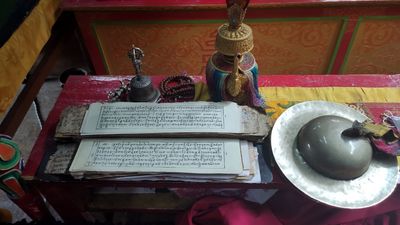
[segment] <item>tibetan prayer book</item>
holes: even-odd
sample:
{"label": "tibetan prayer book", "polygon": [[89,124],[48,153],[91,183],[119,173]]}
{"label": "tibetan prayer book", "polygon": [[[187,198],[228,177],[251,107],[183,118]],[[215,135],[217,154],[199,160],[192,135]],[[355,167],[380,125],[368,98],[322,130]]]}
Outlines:
{"label": "tibetan prayer book", "polygon": [[109,139],[103,138],[87,139],[83,139],[80,144],[69,170],[70,174],[76,178],[97,179],[118,179],[141,180],[169,180],[192,181],[230,181],[235,180],[238,182],[260,182],[260,175],[257,152],[253,144],[246,141],[241,141],[237,139],[205,139],[183,138],[111,138]]}
{"label": "tibetan prayer book", "polygon": [[85,115],[81,126],[80,133],[81,138],[94,137],[199,137],[226,137],[257,140],[268,135],[270,128],[268,121],[268,117],[247,106],[240,106],[232,102],[196,102],[174,103],[146,103],[118,102],[116,103],[94,103],[90,105]]}

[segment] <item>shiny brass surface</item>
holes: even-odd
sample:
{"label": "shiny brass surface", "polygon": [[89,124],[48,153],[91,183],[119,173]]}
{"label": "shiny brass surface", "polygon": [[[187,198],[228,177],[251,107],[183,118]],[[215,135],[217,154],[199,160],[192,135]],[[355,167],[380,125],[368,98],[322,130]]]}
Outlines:
{"label": "shiny brass surface", "polygon": [[252,29],[247,25],[242,23],[237,29],[230,29],[228,24],[224,24],[219,27],[217,31],[216,44],[216,50],[224,55],[233,56],[237,54],[243,55],[243,54],[252,50],[254,46],[253,41],[253,36]]}

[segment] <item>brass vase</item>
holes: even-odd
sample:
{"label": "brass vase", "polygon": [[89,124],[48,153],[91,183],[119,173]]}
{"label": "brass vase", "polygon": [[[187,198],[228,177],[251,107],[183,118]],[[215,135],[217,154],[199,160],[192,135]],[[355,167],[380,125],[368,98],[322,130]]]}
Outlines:
{"label": "brass vase", "polygon": [[212,55],[207,64],[206,71],[206,76],[208,88],[213,101],[233,101],[243,105],[248,105],[254,107],[264,107],[264,101],[260,95],[258,89],[258,66],[254,57],[250,51],[253,49],[253,38],[252,29],[247,25],[242,22],[247,8],[247,4],[242,4],[243,1],[234,2],[228,6],[229,23],[220,26],[217,31],[216,42],[216,52]]}

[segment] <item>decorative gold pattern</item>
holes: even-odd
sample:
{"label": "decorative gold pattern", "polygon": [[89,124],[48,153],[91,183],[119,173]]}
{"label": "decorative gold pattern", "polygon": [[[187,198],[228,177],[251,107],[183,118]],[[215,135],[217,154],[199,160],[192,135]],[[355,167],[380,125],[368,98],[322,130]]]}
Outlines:
{"label": "decorative gold pattern", "polygon": [[373,74],[380,73],[398,73],[400,69],[400,19],[394,20],[365,19],[360,24],[352,47],[348,57],[348,60],[343,72],[346,73],[369,73]]}
{"label": "decorative gold pattern", "polygon": [[[146,61],[143,65],[144,74],[155,75],[169,75],[178,74],[184,71],[190,74],[205,74],[205,67],[209,58],[215,50],[215,40],[217,23],[190,24],[182,22],[182,24],[142,24],[130,23],[125,22],[108,24],[95,24],[94,28],[104,60],[110,74],[133,74],[132,67],[126,57],[126,47],[134,43],[141,47],[146,54]],[[327,20],[264,22],[249,22],[255,36],[253,53],[258,60],[260,74],[322,74],[326,72],[342,23],[340,19]]]}
{"label": "decorative gold pattern", "polygon": [[255,39],[255,46],[252,52],[257,60],[259,67],[260,74],[325,74],[330,62],[342,24],[342,20],[333,18],[330,20],[293,21],[260,22],[249,23],[253,30],[253,35]]}
{"label": "decorative gold pattern", "polygon": [[229,24],[224,24],[218,28],[216,40],[216,47],[217,51],[225,55],[233,56],[237,54],[243,54],[252,50],[253,48],[253,37],[251,28],[247,24],[242,24],[238,29],[234,30],[229,29]]}
{"label": "decorative gold pattern", "polygon": [[205,66],[209,58],[215,50],[215,39],[216,33],[215,24],[148,24],[123,23],[119,24],[96,24],[94,28],[99,42],[100,50],[103,54],[105,63],[107,65],[109,74],[133,74],[132,66],[129,60],[126,59],[126,47],[134,43],[142,49],[146,54],[146,60],[143,64],[143,73],[150,75],[175,75],[184,72],[196,75],[205,73]]}
{"label": "decorative gold pattern", "polygon": [[230,30],[228,24],[224,24],[220,26],[218,30],[218,35],[224,38],[224,39],[233,40],[242,40],[248,38],[251,34],[252,33],[251,29],[248,25],[244,24],[237,29],[235,30]]}

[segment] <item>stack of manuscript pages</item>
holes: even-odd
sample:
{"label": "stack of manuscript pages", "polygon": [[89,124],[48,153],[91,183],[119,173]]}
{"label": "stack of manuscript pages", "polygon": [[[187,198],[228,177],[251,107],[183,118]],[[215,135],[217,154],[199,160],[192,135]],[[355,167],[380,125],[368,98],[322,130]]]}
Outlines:
{"label": "stack of manuscript pages", "polygon": [[175,138],[169,139],[135,139],[86,139],[82,140],[70,169],[70,173],[76,178],[96,179],[114,177],[129,177],[129,179],[149,180],[172,179],[176,180],[217,181],[245,180],[260,179],[257,156],[257,152],[252,143],[235,139],[189,139],[191,138],[179,139]]}
{"label": "stack of manuscript pages", "polygon": [[268,134],[270,128],[266,116],[246,106],[239,106],[235,103],[229,102],[216,103],[210,102],[166,103],[161,104],[151,103],[95,103],[90,105],[84,117],[80,131],[81,142],[71,165],[69,171],[75,178],[100,179],[161,180],[210,181],[232,181],[256,183],[260,181],[260,175],[257,150],[251,141],[260,140]]}

